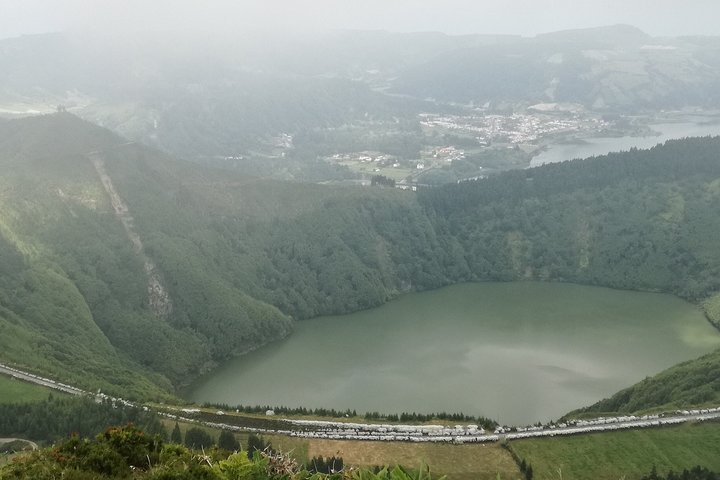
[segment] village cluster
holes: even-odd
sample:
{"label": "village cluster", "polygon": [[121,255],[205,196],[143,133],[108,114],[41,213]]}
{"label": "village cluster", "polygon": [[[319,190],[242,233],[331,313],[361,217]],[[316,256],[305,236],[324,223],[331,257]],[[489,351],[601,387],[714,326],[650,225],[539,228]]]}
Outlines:
{"label": "village cluster", "polygon": [[474,137],[480,146],[488,146],[498,143],[514,145],[537,143],[547,137],[565,134],[581,134],[588,135],[600,132],[609,126],[608,122],[596,117],[588,117],[577,114],[559,116],[553,115],[526,113],[516,113],[509,115],[487,115],[483,114],[471,115],[458,115],[423,113],[420,117],[420,125],[428,129],[436,129]]}
{"label": "village cluster", "polygon": [[[566,140],[574,140],[601,134],[612,125],[604,119],[575,110],[557,110],[541,105],[521,113],[505,114],[491,114],[480,111],[470,114],[454,114],[420,113],[418,119],[426,140],[426,146],[411,158],[403,158],[380,151],[338,152],[323,158],[327,163],[342,165],[365,175],[383,175],[398,180],[397,188],[409,188],[409,184],[420,184],[423,173],[429,170],[452,166],[454,162],[475,156],[481,153],[511,149],[519,149],[527,153],[535,151],[548,143]],[[472,179],[485,178],[484,172],[475,175]]]}

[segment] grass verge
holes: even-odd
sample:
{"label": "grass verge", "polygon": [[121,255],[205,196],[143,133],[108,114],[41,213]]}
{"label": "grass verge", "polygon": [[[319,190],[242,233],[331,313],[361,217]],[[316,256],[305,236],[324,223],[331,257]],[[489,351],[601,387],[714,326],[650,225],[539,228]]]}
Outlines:
{"label": "grass verge", "polygon": [[47,399],[49,394],[58,395],[64,395],[60,392],[56,391],[4,375],[0,375],[0,403],[18,403],[37,402]]}
{"label": "grass verge", "polygon": [[519,456],[532,466],[535,479],[614,480],[622,478],[628,480],[637,479],[649,473],[654,465],[663,476],[671,469],[678,472],[696,465],[704,466],[712,470],[720,470],[720,422],[703,422],[672,427],[616,432],[610,432],[564,437],[518,440],[510,442],[509,447]]}

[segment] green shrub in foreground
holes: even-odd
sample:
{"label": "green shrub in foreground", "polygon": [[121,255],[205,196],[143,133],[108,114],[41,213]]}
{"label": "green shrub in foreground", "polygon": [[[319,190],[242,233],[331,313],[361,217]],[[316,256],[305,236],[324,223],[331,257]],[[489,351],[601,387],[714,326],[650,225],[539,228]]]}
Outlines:
{"label": "green shrub in foreground", "polygon": [[346,469],[334,474],[312,473],[299,467],[298,463],[287,455],[275,452],[256,452],[250,459],[244,451],[228,455],[224,450],[195,451],[178,444],[166,443],[158,436],[150,436],[130,425],[122,428],[110,428],[93,440],[80,438],[76,435],[50,448],[37,451],[15,458],[12,463],[0,468],[0,479],[18,479],[51,480],[60,478],[72,480],[99,479],[206,480],[402,480],[432,480],[427,470],[411,472],[400,467],[386,468],[377,472],[361,469]]}

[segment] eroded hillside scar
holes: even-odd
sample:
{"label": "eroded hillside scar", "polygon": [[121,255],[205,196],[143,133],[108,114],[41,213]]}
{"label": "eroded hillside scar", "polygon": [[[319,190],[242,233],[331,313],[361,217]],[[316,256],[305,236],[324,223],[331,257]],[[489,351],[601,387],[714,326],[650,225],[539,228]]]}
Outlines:
{"label": "eroded hillside scar", "polygon": [[172,303],[168,292],[163,283],[160,273],[155,264],[144,252],[142,240],[134,228],[134,220],[127,205],[117,191],[105,167],[104,153],[95,150],[86,155],[92,163],[109,197],[115,214],[122,224],[128,238],[132,242],[135,253],[142,259],[147,280],[148,304],[154,315],[160,318],[166,318],[172,311]]}

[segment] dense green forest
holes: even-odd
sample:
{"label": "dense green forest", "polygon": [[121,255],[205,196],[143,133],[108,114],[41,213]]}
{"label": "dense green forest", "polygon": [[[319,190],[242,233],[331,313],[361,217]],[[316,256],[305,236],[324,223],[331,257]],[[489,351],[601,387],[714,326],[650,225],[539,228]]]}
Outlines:
{"label": "dense green forest", "polygon": [[503,174],[477,184],[470,183],[428,190],[419,199],[432,216],[437,230],[460,242],[473,280],[533,278],[576,282],[622,288],[671,292],[690,300],[704,299],[720,289],[720,246],[712,240],[720,230],[720,220],[713,213],[720,204],[720,160],[717,155],[720,138],[675,140],[649,150],[640,150]]}
{"label": "dense green forest", "polygon": [[[539,279],[668,292],[705,305],[709,316],[716,315],[720,278],[720,245],[714,239],[720,231],[720,138],[677,140],[655,148],[501,174],[487,179],[412,193],[386,188],[346,188],[259,180],[184,162],[118,137],[65,113],[0,123],[0,166],[5,173],[0,180],[0,358],[94,389],[101,388],[135,397],[161,396],[221,361],[289,334],[294,321],[324,314],[349,312],[378,305],[406,291],[428,289],[463,281]],[[143,244],[139,254],[115,212],[89,157],[100,157],[117,193],[127,203],[130,227]],[[164,315],[156,315],[150,305],[144,256],[153,261],[173,307]]]}
{"label": "dense green forest", "polygon": [[156,414],[144,411],[138,407],[119,407],[108,400],[96,401],[92,398],[80,397],[57,397],[50,394],[45,401],[33,403],[0,403],[0,437],[22,437],[49,444],[66,438],[72,433],[82,436],[93,436],[103,431],[110,425],[122,425],[130,423],[153,435],[167,436],[164,426]]}
{"label": "dense green forest", "polygon": [[686,469],[681,472],[677,472],[669,471],[667,475],[658,474],[657,469],[653,468],[649,474],[641,478],[641,480],[716,480],[720,479],[720,473],[711,471],[706,468],[699,466],[697,466],[690,469]]}

